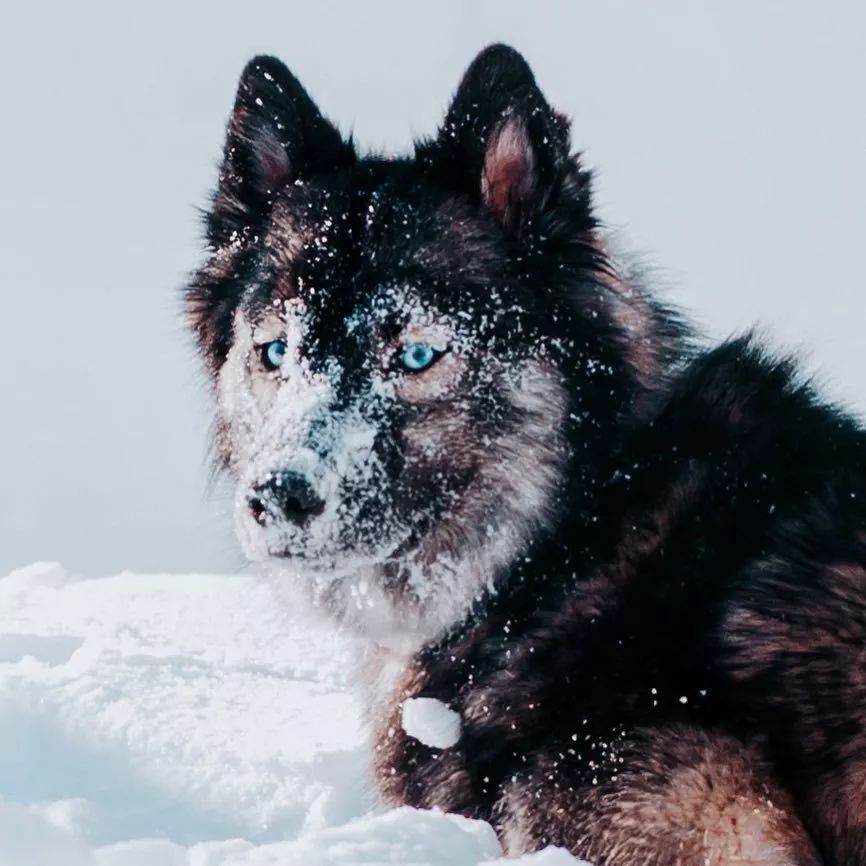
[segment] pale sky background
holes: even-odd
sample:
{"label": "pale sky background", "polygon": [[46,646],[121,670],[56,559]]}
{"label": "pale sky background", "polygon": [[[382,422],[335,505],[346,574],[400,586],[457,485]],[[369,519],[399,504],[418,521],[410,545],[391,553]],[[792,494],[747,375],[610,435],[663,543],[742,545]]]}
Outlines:
{"label": "pale sky background", "polygon": [[243,564],[231,531],[226,494],[208,492],[206,447],[209,420],[206,391],[179,315],[179,289],[201,256],[197,215],[212,184],[239,71],[250,56],[264,51],[284,58],[329,116],[365,147],[404,152],[414,136],[434,132],[458,79],[476,51],[491,41],[507,41],[525,53],[550,101],[574,118],[573,141],[597,170],[600,213],[673,284],[668,297],[686,307],[710,335],[721,336],[758,322],[769,327],[776,345],[803,349],[833,394],[866,411],[864,241],[866,237],[866,6],[862,0],[727,0],[723,3],[647,0],[479,0],[308,2],[30,2],[0,3],[0,293],[0,574],[36,559],[55,559],[87,575],[136,570],[235,570]]}

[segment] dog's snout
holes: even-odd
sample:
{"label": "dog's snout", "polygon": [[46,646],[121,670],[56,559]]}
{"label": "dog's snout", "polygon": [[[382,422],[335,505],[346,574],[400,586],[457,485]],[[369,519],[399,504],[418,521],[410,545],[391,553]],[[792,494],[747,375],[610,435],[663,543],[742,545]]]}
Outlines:
{"label": "dog's snout", "polygon": [[268,481],[255,487],[254,494],[249,501],[249,508],[255,520],[264,526],[269,518],[286,520],[299,525],[303,524],[309,518],[321,513],[324,508],[324,502],[304,475],[293,470],[272,474]]}

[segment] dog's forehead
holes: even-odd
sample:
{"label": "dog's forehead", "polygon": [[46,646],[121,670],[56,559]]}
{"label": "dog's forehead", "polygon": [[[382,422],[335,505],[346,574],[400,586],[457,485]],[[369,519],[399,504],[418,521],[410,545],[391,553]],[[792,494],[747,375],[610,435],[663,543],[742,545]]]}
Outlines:
{"label": "dog's forehead", "polygon": [[500,249],[466,203],[426,183],[422,176],[396,161],[390,168],[363,169],[290,185],[275,203],[265,238],[268,263],[274,272],[276,289],[304,296],[313,307],[332,302],[339,296],[351,299],[352,309],[366,302],[381,305],[386,298],[406,300],[410,297],[435,305],[456,289],[470,290],[475,284],[489,285],[492,275],[502,276],[504,268]]}

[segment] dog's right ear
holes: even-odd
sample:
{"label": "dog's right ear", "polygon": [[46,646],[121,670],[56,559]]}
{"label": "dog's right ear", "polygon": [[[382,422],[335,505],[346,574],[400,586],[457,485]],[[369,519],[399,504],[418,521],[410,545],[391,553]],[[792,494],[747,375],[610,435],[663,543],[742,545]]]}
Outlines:
{"label": "dog's right ear", "polygon": [[218,246],[266,214],[273,196],[280,188],[299,177],[351,164],[356,159],[351,142],[345,142],[336,128],[325,119],[304,88],[280,60],[268,56],[258,56],[249,62],[242,73],[233,110],[229,123],[218,185],[207,222],[208,236],[214,246]]}
{"label": "dog's right ear", "polygon": [[545,231],[552,226],[571,226],[575,235],[592,225],[589,176],[570,153],[569,122],[550,106],[538,86],[529,65],[515,49],[497,43],[481,51],[467,69],[436,138],[416,143],[416,157],[423,170],[442,184],[468,196],[470,200],[483,206],[507,232],[521,232],[534,222],[538,227],[547,215]]}

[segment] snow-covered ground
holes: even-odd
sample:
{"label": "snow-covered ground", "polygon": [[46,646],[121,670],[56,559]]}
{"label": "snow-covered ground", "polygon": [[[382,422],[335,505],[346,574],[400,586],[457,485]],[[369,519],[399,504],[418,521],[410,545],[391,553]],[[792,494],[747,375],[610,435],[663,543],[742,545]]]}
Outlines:
{"label": "snow-covered ground", "polygon": [[[0,579],[0,866],[329,866],[333,864],[400,864],[404,866],[488,866],[502,854],[489,825],[437,813],[405,809],[383,813],[376,809],[363,730],[349,688],[352,648],[330,632],[282,609],[265,581],[253,575],[144,575],[128,573],[97,579],[79,579],[55,564],[35,564]],[[539,866],[562,866],[578,862],[561,850],[550,850],[516,861]]]}

